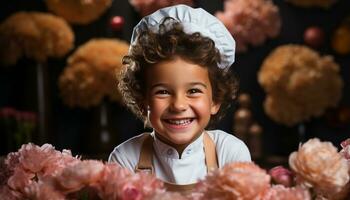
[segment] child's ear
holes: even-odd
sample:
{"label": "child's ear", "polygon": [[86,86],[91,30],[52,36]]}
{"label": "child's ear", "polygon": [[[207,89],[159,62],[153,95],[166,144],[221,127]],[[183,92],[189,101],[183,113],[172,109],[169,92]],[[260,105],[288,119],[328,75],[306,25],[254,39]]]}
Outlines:
{"label": "child's ear", "polygon": [[217,103],[213,102],[211,106],[211,114],[214,115],[219,111],[221,104],[222,103]]}

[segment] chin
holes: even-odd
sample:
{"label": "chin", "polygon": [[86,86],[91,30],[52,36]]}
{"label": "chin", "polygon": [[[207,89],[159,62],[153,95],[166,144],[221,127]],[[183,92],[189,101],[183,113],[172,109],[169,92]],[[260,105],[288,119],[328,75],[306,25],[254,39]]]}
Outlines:
{"label": "chin", "polygon": [[171,138],[172,142],[173,143],[179,145],[187,144],[191,142],[192,140],[192,138],[185,138],[187,139],[181,138],[182,139],[178,138],[180,139],[176,138]]}

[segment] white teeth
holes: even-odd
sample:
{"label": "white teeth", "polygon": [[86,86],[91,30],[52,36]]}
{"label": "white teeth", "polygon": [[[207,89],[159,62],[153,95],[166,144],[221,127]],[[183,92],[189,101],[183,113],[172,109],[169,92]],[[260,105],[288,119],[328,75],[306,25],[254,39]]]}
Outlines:
{"label": "white teeth", "polygon": [[185,125],[191,123],[191,120],[189,119],[175,120],[169,120],[171,119],[167,120],[169,123],[179,125]]}

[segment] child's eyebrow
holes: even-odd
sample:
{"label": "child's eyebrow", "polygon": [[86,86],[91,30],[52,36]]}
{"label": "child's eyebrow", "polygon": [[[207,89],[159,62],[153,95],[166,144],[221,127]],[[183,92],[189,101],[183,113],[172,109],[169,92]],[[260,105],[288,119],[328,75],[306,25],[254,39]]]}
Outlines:
{"label": "child's eyebrow", "polygon": [[155,83],[157,84],[153,84],[151,87],[151,89],[155,88],[156,87],[165,87],[169,84],[163,83]]}
{"label": "child's eyebrow", "polygon": [[207,85],[201,82],[192,82],[188,84],[191,86],[200,85],[206,88],[207,88]]}
{"label": "child's eyebrow", "polygon": [[[201,82],[191,82],[187,84],[190,86],[194,86],[199,85],[205,87],[203,88],[208,88],[207,85]],[[166,87],[170,84],[162,83],[155,83],[157,84],[153,84],[151,87],[151,89],[153,89],[157,87]]]}

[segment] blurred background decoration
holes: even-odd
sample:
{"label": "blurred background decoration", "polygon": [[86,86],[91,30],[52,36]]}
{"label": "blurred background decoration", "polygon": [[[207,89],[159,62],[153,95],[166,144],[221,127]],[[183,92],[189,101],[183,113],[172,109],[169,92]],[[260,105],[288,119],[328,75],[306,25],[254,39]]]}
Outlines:
{"label": "blurred background decoration", "polygon": [[48,13],[40,12],[30,12],[18,11],[6,18],[0,25],[0,62],[4,65],[14,65],[23,56],[36,62],[35,66],[36,78],[36,90],[37,100],[36,104],[38,112],[38,142],[45,142],[48,136],[47,136],[50,120],[50,114],[48,110],[50,106],[50,100],[48,96],[48,78],[47,74],[46,63],[49,57],[54,57],[58,58],[62,57],[72,49],[74,44],[74,34],[71,28],[65,20],[57,16]]}
{"label": "blurred background decoration", "polygon": [[115,145],[115,139],[118,133],[110,128],[109,124],[114,122],[110,121],[108,116],[109,108],[109,102],[106,101],[122,102],[121,96],[117,88],[117,75],[122,69],[122,57],[128,52],[129,44],[118,39],[106,39],[100,38],[98,39],[92,39],[78,48],[67,60],[67,65],[59,78],[59,87],[61,96],[64,103],[70,107],[80,107],[85,108],[97,106],[96,115],[97,117],[87,126],[91,126],[85,135],[86,141],[84,145],[87,152],[97,156],[107,152]]}
{"label": "blurred background decoration", "polygon": [[2,138],[0,147],[2,152],[7,151],[17,151],[21,146],[23,144],[35,141],[37,136],[36,134],[37,130],[37,113],[30,111],[20,111],[15,109],[11,107],[4,107],[0,109],[0,128],[1,138]]}
{"label": "blurred background decoration", "polygon": [[294,5],[307,8],[310,7],[320,7],[326,9],[331,7],[337,0],[286,0],[289,2]]}
{"label": "blurred background decoration", "polygon": [[216,12],[216,17],[220,19],[225,25],[235,39],[236,43],[236,48],[237,52],[246,52],[248,49],[248,45],[258,46],[263,44],[267,38],[273,38],[277,37],[280,32],[281,24],[282,23],[279,12],[279,8],[270,0],[225,0],[224,3],[224,10]]}
{"label": "blurred background decoration", "polygon": [[[73,153],[105,160],[114,147],[127,139],[145,131],[143,124],[124,106],[116,87],[118,71],[122,70],[121,58],[127,53],[133,28],[142,17],[162,7],[181,3],[196,7],[201,7],[219,18],[226,26],[237,41],[236,61],[231,69],[240,80],[240,92],[236,102],[233,102],[222,121],[215,127],[236,135],[246,142],[250,149],[254,160],[265,166],[273,166],[277,164],[286,164],[288,154],[297,150],[299,143],[311,138],[316,137],[323,141],[329,141],[339,148],[339,143],[350,136],[350,0],[310,0],[306,1],[292,0],[230,0],[220,1],[186,0],[167,1],[157,0],[50,0],[33,1],[12,0],[0,2],[0,71],[0,108],[5,108],[1,115],[1,134],[6,136],[6,145],[1,145],[1,155],[6,154],[29,140],[39,145],[47,142],[59,149],[71,149]],[[12,113],[32,111],[29,119]]]}
{"label": "blurred background decoration", "polygon": [[339,73],[339,65],[335,62],[331,56],[326,56],[322,57],[316,52],[307,47],[299,45],[285,45],[276,48],[264,61],[258,74],[258,81],[264,89],[267,94],[264,103],[264,109],[267,115],[277,123],[281,123],[288,126],[292,126],[315,117],[321,116],[328,107],[336,107],[342,95],[342,89],[343,83]]}
{"label": "blurred background decoration", "polygon": [[52,12],[57,15],[62,17],[70,23],[75,24],[80,24],[82,25],[90,23],[97,19],[111,6],[112,0],[45,0],[48,10]]}
{"label": "blurred background decoration", "polygon": [[0,55],[2,65],[14,65],[23,56],[34,60],[39,63],[45,62],[50,57],[56,57],[58,58],[64,56],[70,50],[73,48],[74,38],[74,34],[70,27],[65,20],[49,13],[39,12],[31,12],[19,11],[12,14],[3,21],[0,26]]}
{"label": "blurred background decoration", "polygon": [[193,0],[173,0],[169,1],[155,0],[129,0],[129,3],[134,7],[135,11],[137,11],[140,16],[144,16],[148,15],[161,8],[166,7],[173,5],[180,4],[185,4],[191,6],[195,5],[194,4]]}
{"label": "blurred background decoration", "polygon": [[59,85],[60,93],[65,104],[71,107],[79,106],[85,108],[98,105],[103,101],[103,98],[108,96],[109,100],[121,102],[121,96],[117,88],[118,83],[117,80],[117,75],[122,69],[122,57],[127,54],[129,47],[128,43],[117,39],[101,39],[92,39],[78,48],[67,60],[67,65],[59,78]]}

